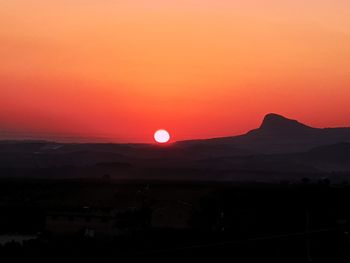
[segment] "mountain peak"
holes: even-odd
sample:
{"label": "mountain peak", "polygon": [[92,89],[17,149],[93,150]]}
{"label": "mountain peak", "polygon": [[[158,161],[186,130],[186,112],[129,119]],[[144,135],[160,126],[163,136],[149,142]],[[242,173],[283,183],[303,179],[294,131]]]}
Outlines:
{"label": "mountain peak", "polygon": [[258,130],[260,131],[273,132],[282,133],[280,132],[286,133],[290,132],[291,133],[310,130],[312,128],[308,126],[297,121],[298,120],[289,119],[281,115],[273,113],[266,114],[261,125]]}

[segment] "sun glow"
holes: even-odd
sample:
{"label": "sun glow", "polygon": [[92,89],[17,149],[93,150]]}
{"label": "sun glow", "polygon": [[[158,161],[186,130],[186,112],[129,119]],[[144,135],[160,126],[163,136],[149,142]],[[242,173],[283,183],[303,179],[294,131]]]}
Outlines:
{"label": "sun glow", "polygon": [[165,143],[169,141],[170,140],[170,136],[169,132],[163,129],[159,129],[161,130],[157,130],[154,134],[154,138],[157,143]]}

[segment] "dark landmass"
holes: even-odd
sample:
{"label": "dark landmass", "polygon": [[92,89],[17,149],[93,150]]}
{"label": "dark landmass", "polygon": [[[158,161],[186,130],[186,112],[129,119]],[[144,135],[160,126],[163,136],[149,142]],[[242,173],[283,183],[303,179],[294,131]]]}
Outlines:
{"label": "dark landmass", "polygon": [[40,141],[0,141],[0,257],[6,262],[33,260],[37,262],[115,262],[119,260],[203,260],[251,262],[350,262],[350,211],[348,203],[350,199],[350,128],[314,128],[276,114],[267,114],[260,127],[243,135],[230,137],[176,142],[168,145],[138,144],[74,144]]}
{"label": "dark landmass", "polygon": [[109,262],[134,259],[143,260],[185,259],[198,260],[229,260],[241,262],[263,260],[275,260],[281,262],[348,262],[350,250],[350,211],[348,207],[350,191],[348,184],[333,184],[325,179],[314,183],[305,178],[298,183],[262,183],[172,182],[150,181],[119,181],[76,179],[65,180],[29,179],[0,179],[0,253],[3,259],[9,258],[13,261],[34,260],[38,262]]}

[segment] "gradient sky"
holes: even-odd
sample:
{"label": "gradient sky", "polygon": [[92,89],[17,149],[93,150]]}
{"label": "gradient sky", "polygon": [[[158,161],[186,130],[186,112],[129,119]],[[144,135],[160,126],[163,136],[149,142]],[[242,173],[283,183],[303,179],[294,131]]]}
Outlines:
{"label": "gradient sky", "polygon": [[106,140],[118,142],[152,142],[155,129],[164,128],[170,131],[174,140],[214,137],[239,134],[258,126],[266,112],[276,112],[317,127],[350,126],[350,0],[264,0],[237,1],[233,0],[54,0],[0,0],[0,138],[44,138],[80,140]]}

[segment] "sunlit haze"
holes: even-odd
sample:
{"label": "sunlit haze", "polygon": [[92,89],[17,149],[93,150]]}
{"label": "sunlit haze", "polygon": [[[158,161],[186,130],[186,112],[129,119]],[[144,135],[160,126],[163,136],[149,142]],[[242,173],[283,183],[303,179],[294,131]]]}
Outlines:
{"label": "sunlit haze", "polygon": [[94,0],[0,0],[0,138],[26,138],[80,141],[84,140],[122,142],[153,142],[152,134],[159,127],[168,127],[172,132],[172,140],[215,137],[240,134],[257,127],[266,113],[276,112],[316,127],[350,126],[350,0],[285,0],[249,1],[185,0],[176,1],[152,0],[130,0],[126,1]]}

